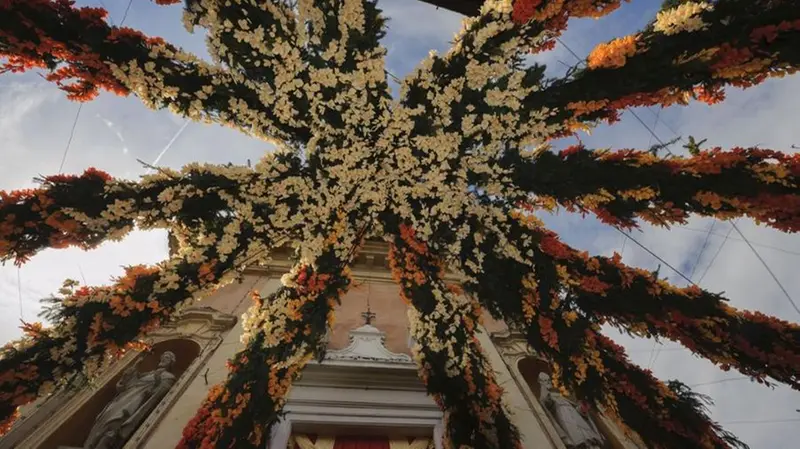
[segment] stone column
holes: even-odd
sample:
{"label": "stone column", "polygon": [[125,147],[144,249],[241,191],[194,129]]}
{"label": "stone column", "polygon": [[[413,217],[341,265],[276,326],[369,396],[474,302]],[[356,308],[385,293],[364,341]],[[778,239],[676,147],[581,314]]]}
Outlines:
{"label": "stone column", "polygon": [[507,402],[511,407],[512,420],[519,429],[524,449],[563,449],[563,445],[554,444],[529,404],[498,350],[485,330],[482,327],[476,335],[495,372],[498,382],[504,389]]}

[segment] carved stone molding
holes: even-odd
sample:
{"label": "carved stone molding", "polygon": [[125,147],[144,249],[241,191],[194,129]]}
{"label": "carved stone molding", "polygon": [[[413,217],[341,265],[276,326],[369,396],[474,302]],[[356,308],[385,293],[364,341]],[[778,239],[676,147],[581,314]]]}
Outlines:
{"label": "carved stone molding", "polygon": [[322,362],[312,362],[307,365],[301,378],[296,381],[290,393],[284,410],[286,414],[278,430],[274,432],[267,448],[272,449],[284,449],[289,435],[296,432],[305,433],[383,435],[390,434],[434,438],[439,449],[442,435],[442,413],[428,394],[417,373],[416,366],[410,356],[391,352],[384,345],[385,334],[372,325],[365,325],[350,331],[350,345],[345,349],[328,351]]}
{"label": "carved stone molding", "polygon": [[508,365],[515,365],[524,358],[529,357],[536,357],[535,351],[529,346],[522,333],[510,329],[499,332],[495,332],[491,334],[491,339]]}
{"label": "carved stone molding", "polygon": [[[377,284],[395,284],[389,268],[388,260],[389,244],[383,240],[371,239],[364,242],[356,259],[351,266],[352,276],[355,280],[364,281]],[[289,271],[294,263],[294,249],[288,244],[275,249],[271,252],[269,261],[259,266],[250,266],[244,270],[245,274],[263,275],[279,277]],[[445,272],[445,280],[449,282],[458,282],[461,277],[456,273],[448,269]]]}
{"label": "carved stone molding", "polygon": [[210,338],[215,338],[221,333],[230,329],[236,324],[237,320],[235,316],[222,312],[207,306],[194,305],[187,308],[180,312],[172,323],[161,327],[147,335],[147,342],[152,344],[168,339],[183,338],[193,340],[202,345]]}
{"label": "carved stone molding", "polygon": [[366,365],[376,363],[383,365],[397,365],[414,366],[414,362],[409,355],[391,352],[385,346],[385,334],[372,325],[366,324],[350,332],[350,345],[342,350],[327,350],[323,363]]}

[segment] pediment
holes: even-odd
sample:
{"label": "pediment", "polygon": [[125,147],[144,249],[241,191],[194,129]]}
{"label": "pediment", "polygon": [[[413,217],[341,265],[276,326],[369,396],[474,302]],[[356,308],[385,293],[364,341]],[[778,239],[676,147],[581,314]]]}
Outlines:
{"label": "pediment", "polygon": [[414,366],[414,362],[409,355],[390,351],[385,345],[385,333],[369,323],[350,331],[350,343],[346,348],[339,350],[328,350],[325,355],[323,363],[367,365],[385,365]]}

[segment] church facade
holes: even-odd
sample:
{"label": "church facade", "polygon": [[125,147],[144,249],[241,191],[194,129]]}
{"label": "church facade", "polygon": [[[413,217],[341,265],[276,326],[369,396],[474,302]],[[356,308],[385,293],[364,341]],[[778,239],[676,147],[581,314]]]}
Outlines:
{"label": "church facade", "polygon": [[[130,353],[107,368],[100,377],[91,383],[76,381],[70,389],[57,392],[30,405],[11,431],[0,442],[0,449],[22,448],[29,449],[160,449],[176,447],[183,430],[212,386],[226,379],[226,362],[241,346],[238,318],[250,305],[250,291],[257,290],[264,296],[280,287],[280,277],[290,268],[289,251],[278,251],[269,265],[247,271],[240,282],[223,287],[210,297],[184,310],[175,321],[148,335],[149,353]],[[311,362],[290,392],[284,419],[275,426],[267,447],[273,449],[442,449],[443,416],[420,382],[412,356],[405,307],[387,266],[387,245],[368,241],[352,271],[355,283],[336,311],[336,320],[328,336],[328,350],[321,362]],[[527,449],[637,449],[641,447],[600,414],[584,413],[579,406],[550,387],[548,365],[531,351],[525,341],[502,323],[487,320],[478,337],[491,362]]]}

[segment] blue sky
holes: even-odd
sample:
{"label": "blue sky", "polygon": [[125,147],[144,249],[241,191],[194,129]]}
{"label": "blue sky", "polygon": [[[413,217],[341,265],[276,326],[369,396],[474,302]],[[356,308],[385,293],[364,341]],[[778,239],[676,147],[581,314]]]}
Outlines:
{"label": "blue sky", "polygon": [[[164,151],[159,165],[178,167],[193,160],[241,164],[256,159],[271,146],[221,126],[191,123],[175,138],[185,121],[165,111],[150,111],[134,99],[105,94],[83,106],[63,171],[76,173],[91,165],[121,177],[134,178],[146,172],[136,159],[152,162]],[[655,345],[650,341],[619,336],[609,332],[629,349],[634,362],[651,367],[660,378],[677,378],[715,398],[714,417],[756,449],[791,449],[800,437],[800,422],[784,420],[800,420],[800,394],[787,388],[769,389],[742,379],[711,384],[707,383],[740,377],[736,372],[724,373],[673,344]],[[731,224],[717,221],[704,251],[705,232],[714,221],[696,218],[687,227],[668,230],[645,227],[634,233],[636,239],[688,276],[694,270],[694,280],[711,291],[725,291],[733,306],[758,310],[796,322],[800,319],[771,277],[735,231],[725,240]],[[771,81],[751,90],[729,92],[728,101],[712,108],[702,104],[664,109],[640,109],[636,112],[664,142],[678,135],[709,139],[707,143],[726,147],[758,145],[792,152],[791,144],[800,144],[800,131],[796,125],[800,92],[800,77]],[[57,173],[78,105],[67,101],[61,92],[34,73],[0,76],[0,148],[4,159],[0,171],[0,190],[30,187],[34,176]],[[20,309],[26,321],[33,319],[39,308],[38,299],[55,291],[66,276],[99,285],[121,272],[121,265],[156,262],[166,257],[167,249],[164,234],[136,232],[123,242],[109,243],[90,253],[73,249],[42,252],[20,270],[8,265],[0,268],[0,341],[17,337]],[[460,16],[412,0],[379,0],[390,20],[385,44],[389,52],[388,70],[402,78],[433,48],[443,52],[459,26]],[[660,2],[639,0],[624,6],[607,19],[573,21],[562,41],[583,58],[596,43],[638,30],[654,16]],[[737,222],[793,298],[800,300],[800,279],[795,275],[800,251],[800,238],[760,227],[745,219]],[[205,57],[204,37],[187,33],[182,27],[180,7],[159,7],[146,0],[134,0],[124,24],[161,37]],[[622,250],[623,238],[615,231],[590,218],[561,213],[546,221],[571,244],[600,255]],[[656,141],[628,111],[614,127],[601,126],[581,139],[592,147],[648,147]],[[548,65],[548,74],[556,77],[578,61],[561,45],[555,50],[534,59]],[[623,246],[626,263],[654,269],[660,262],[628,240]],[[127,0],[103,0],[115,24],[120,21],[127,5]],[[680,278],[663,266],[660,273],[681,284]],[[97,5],[97,0],[78,3]]]}

